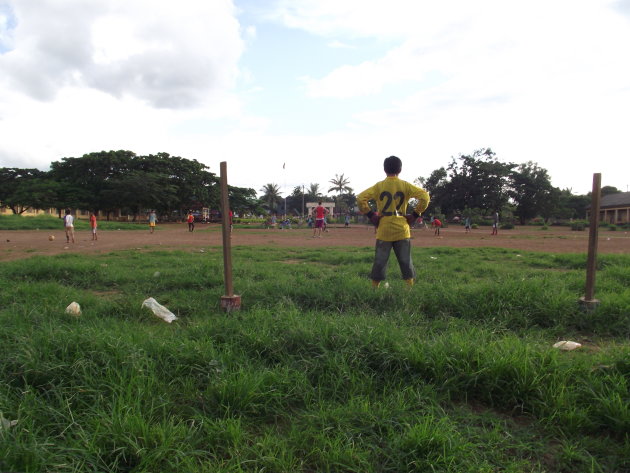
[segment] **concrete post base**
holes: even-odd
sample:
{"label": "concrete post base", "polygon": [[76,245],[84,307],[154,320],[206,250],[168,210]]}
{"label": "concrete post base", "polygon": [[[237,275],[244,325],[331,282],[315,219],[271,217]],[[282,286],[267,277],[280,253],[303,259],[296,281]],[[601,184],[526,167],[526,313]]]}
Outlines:
{"label": "concrete post base", "polygon": [[240,310],[241,304],[241,295],[234,295],[232,296],[221,296],[221,308],[225,310],[226,312],[230,312],[234,310]]}
{"label": "concrete post base", "polygon": [[578,301],[578,305],[579,304],[581,309],[586,312],[591,312],[595,311],[600,304],[600,302],[598,299],[586,300],[585,297],[581,297]]}

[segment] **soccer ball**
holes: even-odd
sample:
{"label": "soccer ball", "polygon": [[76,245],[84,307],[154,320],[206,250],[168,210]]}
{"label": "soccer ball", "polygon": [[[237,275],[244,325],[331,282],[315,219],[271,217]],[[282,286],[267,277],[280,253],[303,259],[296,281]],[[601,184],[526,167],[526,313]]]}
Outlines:
{"label": "soccer ball", "polygon": [[48,241],[53,241],[55,240],[55,236],[53,235],[49,235],[48,239],[50,240]]}

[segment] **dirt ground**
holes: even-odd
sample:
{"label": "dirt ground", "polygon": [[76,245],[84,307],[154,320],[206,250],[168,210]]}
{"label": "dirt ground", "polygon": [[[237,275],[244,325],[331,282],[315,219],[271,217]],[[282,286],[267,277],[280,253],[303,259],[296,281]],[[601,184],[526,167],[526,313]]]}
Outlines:
{"label": "dirt ground", "polygon": [[[52,255],[64,253],[98,254],[125,249],[149,250],[154,249],[199,249],[222,245],[222,234],[220,225],[198,225],[194,232],[189,232],[184,224],[163,224],[151,235],[148,230],[126,231],[99,231],[99,241],[92,241],[89,231],[76,232],[75,244],[66,244],[64,231],[0,231],[0,261],[4,261],[30,257],[36,255]],[[501,230],[498,236],[491,236],[489,227],[483,227],[466,234],[461,226],[442,229],[440,237],[435,237],[432,230],[413,229],[412,234],[414,247],[498,247],[559,253],[586,253],[588,249],[588,231],[575,232],[563,227],[542,230],[538,227],[518,227],[512,230]],[[336,246],[373,247],[375,237],[373,227],[355,225],[348,228],[330,226],[328,231],[320,238],[312,238],[312,230],[306,229],[281,230],[277,229],[234,229],[231,246],[252,245],[279,247],[317,247]],[[601,230],[599,234],[598,253],[630,253],[630,236],[629,232]],[[55,235],[54,241],[49,241],[49,235]]]}

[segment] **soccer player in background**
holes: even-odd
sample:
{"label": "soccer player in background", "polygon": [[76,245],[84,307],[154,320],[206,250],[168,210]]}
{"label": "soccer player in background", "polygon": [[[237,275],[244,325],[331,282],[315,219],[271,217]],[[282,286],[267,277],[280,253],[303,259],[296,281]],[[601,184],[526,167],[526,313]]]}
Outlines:
{"label": "soccer player in background", "polygon": [[320,200],[317,207],[313,211],[315,219],[315,224],[313,234],[313,238],[317,236],[321,238],[321,234],[325,227],[325,217],[328,212],[328,210],[322,206],[322,202]]}
{"label": "soccer player in background", "polygon": [[[357,197],[359,208],[377,228],[376,239],[375,257],[370,276],[374,287],[378,287],[382,281],[386,279],[387,264],[392,247],[393,248],[400,267],[403,278],[409,286],[413,286],[416,275],[411,256],[411,238],[410,223],[416,220],[428,206],[430,199],[429,194],[423,189],[403,180],[398,177],[402,169],[402,162],[397,156],[390,156],[384,160],[384,168],[386,179],[363,191]],[[418,199],[418,203],[411,214],[407,214],[407,206],[410,198]],[[372,200],[376,202],[376,211],[372,210],[367,203]]]}

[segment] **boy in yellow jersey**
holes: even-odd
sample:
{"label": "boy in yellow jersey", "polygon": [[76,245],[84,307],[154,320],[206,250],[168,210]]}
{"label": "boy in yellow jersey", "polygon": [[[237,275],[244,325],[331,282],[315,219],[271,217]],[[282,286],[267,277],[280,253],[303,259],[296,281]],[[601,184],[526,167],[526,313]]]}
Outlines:
{"label": "boy in yellow jersey", "polygon": [[[397,156],[390,156],[384,160],[384,170],[387,175],[386,179],[363,191],[357,197],[359,208],[377,228],[375,257],[370,277],[374,286],[378,287],[386,277],[387,264],[392,247],[399,263],[403,279],[411,286],[414,282],[415,274],[411,254],[411,239],[410,225],[428,206],[430,199],[429,195],[425,190],[398,178],[402,168],[402,162]],[[407,204],[410,198],[416,198],[419,202],[411,214],[407,214]],[[371,210],[367,202],[371,200],[375,200],[378,212]]]}

